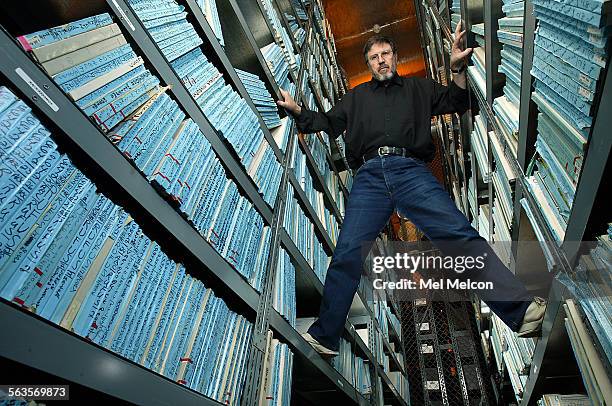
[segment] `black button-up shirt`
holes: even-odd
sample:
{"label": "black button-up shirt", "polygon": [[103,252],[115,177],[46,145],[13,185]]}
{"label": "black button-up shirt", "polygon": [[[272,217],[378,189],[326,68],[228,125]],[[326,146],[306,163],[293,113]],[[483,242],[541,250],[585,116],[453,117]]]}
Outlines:
{"label": "black button-up shirt", "polygon": [[355,169],[363,163],[362,157],[382,146],[404,147],[414,156],[425,161],[431,161],[435,153],[435,148],[431,136],[431,116],[456,112],[461,114],[468,109],[468,93],[453,82],[447,87],[430,79],[414,77],[407,78],[395,75],[390,80],[382,82],[373,79],[350,90],[332,109],[325,113],[311,111],[303,107],[300,115],[296,117],[297,128],[303,133],[324,131],[335,138],[345,131],[346,155],[350,167]]}

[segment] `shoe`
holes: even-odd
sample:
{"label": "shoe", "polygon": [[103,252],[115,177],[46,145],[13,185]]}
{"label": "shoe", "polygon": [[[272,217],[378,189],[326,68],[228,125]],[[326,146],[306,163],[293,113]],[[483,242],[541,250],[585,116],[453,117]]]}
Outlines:
{"label": "shoe", "polygon": [[309,333],[305,333],[301,335],[315,350],[319,354],[324,357],[336,357],[340,352],[332,350],[319,343],[314,337],[312,337]]}
{"label": "shoe", "polygon": [[541,336],[542,325],[546,309],[547,303],[545,299],[536,296],[527,309],[523,319],[522,324],[517,333],[518,337],[525,338]]}

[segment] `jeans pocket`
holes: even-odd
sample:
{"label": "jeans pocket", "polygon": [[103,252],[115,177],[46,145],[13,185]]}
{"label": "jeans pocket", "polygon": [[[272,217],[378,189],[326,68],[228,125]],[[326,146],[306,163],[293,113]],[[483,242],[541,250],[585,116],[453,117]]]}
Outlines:
{"label": "jeans pocket", "polygon": [[372,165],[372,162],[378,159],[381,159],[376,157],[367,161],[360,166],[354,174],[354,178],[355,177],[365,168]]}

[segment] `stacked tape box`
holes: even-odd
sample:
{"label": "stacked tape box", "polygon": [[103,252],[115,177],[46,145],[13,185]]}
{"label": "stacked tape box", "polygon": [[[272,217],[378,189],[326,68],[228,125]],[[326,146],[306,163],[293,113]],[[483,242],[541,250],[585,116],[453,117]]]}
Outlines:
{"label": "stacked tape box", "polygon": [[[472,82],[476,85],[476,88],[480,93],[483,100],[486,96],[486,79],[485,81],[486,73],[486,64],[484,47],[479,47],[473,49],[473,56],[471,59],[474,65],[469,66],[467,70],[468,76]],[[473,31],[477,25],[472,26]],[[476,36],[477,38],[480,36]]]}
{"label": "stacked tape box", "polygon": [[223,35],[219,18],[217,7],[216,0],[196,0],[197,5],[199,6],[207,21],[214,33],[219,42],[223,46],[225,46]]}
{"label": "stacked tape box", "polygon": [[6,88],[0,87],[0,107],[3,189],[0,241],[2,256],[0,279],[1,296],[95,343],[212,398],[238,405],[246,377],[244,373],[252,327],[249,321],[229,309],[225,303],[200,281],[186,274],[185,268],[168,257],[158,244],[150,240],[124,210],[96,191],[96,187],[71,162],[67,156],[59,153],[50,133],[36,118],[28,107]]}
{"label": "stacked tape box", "polygon": [[558,241],[563,241],[579,175],[581,170],[590,129],[593,123],[593,110],[598,81],[607,59],[606,48],[609,32],[606,26],[609,22],[610,3],[595,0],[571,1],[534,0],[534,12],[538,23],[534,44],[533,64],[531,73],[535,79],[532,98],[538,107],[538,137],[536,143],[537,157],[535,165],[537,169],[529,179],[529,186],[540,207],[550,229]]}
{"label": "stacked tape box", "polygon": [[540,406],[588,406],[592,405],[591,400],[586,396],[579,394],[562,395],[560,394],[546,394],[538,401],[537,405]]}
{"label": "stacked tape box", "polygon": [[325,205],[323,193],[315,189],[312,175],[308,167],[306,155],[299,152],[296,157],[295,165],[294,169],[297,179],[305,193],[317,216],[323,225],[331,240],[335,245],[339,232],[339,227],[336,219]]}
{"label": "stacked tape box", "polygon": [[281,22],[277,12],[273,5],[271,0],[257,0],[263,7],[267,18],[271,25],[274,38],[276,42],[282,50],[282,53],[288,64],[291,71],[297,73],[299,69],[299,64],[296,60],[295,50],[294,50],[292,41],[285,27]]}
{"label": "stacked tape box", "polygon": [[529,370],[535,349],[536,340],[529,338],[518,338],[497,316],[493,315],[492,318],[491,339],[492,347],[498,371],[507,370],[517,401],[520,403],[525,387],[529,373]]}
{"label": "stacked tape box", "polygon": [[365,325],[355,328],[355,330],[362,340],[366,345],[372,354],[376,362],[380,365],[382,365],[384,361],[384,354],[382,341],[380,337],[380,333],[376,327],[374,321],[370,319]]}
{"label": "stacked tape box", "polygon": [[271,132],[271,134],[280,150],[284,153],[287,153],[287,149],[290,137],[291,137],[292,124],[292,120],[288,116],[280,120],[281,122],[279,126],[274,128]]}
{"label": "stacked tape box", "polygon": [[493,240],[501,242],[500,247],[502,254],[500,257],[504,263],[508,264],[512,256],[511,249],[511,233],[512,220],[514,213],[514,184],[517,177],[514,172],[505,154],[504,149],[499,136],[495,131],[490,131],[490,137],[495,167],[491,177],[495,191],[493,202],[493,214],[494,233]]}
{"label": "stacked tape box", "polygon": [[610,339],[612,332],[612,298],[609,281],[612,280],[612,222],[608,227],[607,233],[597,237],[595,245],[588,254],[581,256],[572,279],[567,278],[563,281],[572,293],[583,312],[588,320],[603,351],[602,358],[606,360],[608,364],[612,365],[612,343]]}
{"label": "stacked tape box", "polygon": [[[338,355],[331,359],[330,364],[363,395],[371,393],[370,363],[355,354],[352,349],[350,342],[341,337],[339,345]],[[311,317],[303,317],[297,319],[296,330],[302,334],[307,332],[310,326],[314,323],[316,319]],[[368,344],[368,337],[359,329],[354,330],[363,338],[366,344]],[[368,323],[372,323],[371,318]]]}
{"label": "stacked tape box", "polygon": [[[576,359],[586,391],[590,400],[590,404],[603,405],[607,403],[610,398],[610,392],[612,385],[609,376],[610,365],[605,355],[600,354],[599,347],[586,324],[583,315],[580,311],[575,299],[567,299],[563,305],[565,316],[565,325],[572,348]],[[609,336],[605,336],[604,341],[608,341],[608,343],[600,342],[598,344],[610,346],[609,345]]]}
{"label": "stacked tape box", "polygon": [[[454,33],[458,24],[461,22],[461,1],[459,0],[452,0],[452,3],[450,8],[451,12],[451,31]],[[465,27],[462,28],[465,29]]]}
{"label": "stacked tape box", "polygon": [[313,93],[308,80],[308,75],[303,75],[300,86],[301,91],[306,101],[306,106],[309,110],[316,111],[320,110],[317,107],[315,100],[315,96]]}
{"label": "stacked tape box", "polygon": [[272,333],[268,331],[266,346],[266,350],[264,362],[264,367],[265,375],[260,393],[260,399],[258,404],[262,405],[279,406],[291,406],[291,388],[293,364],[293,354],[287,345],[279,342],[278,340],[272,338]]}
{"label": "stacked tape box", "polygon": [[370,364],[354,353],[349,342],[343,338],[340,338],[339,352],[338,356],[332,358],[331,363],[336,370],[362,394],[367,394],[371,393],[371,385]]}
{"label": "stacked tape box", "polygon": [[314,230],[314,226],[311,221],[305,214],[300,206],[294,196],[294,189],[288,184],[287,193],[286,206],[283,226],[319,279],[322,283],[325,279],[330,259],[325,251]]}
{"label": "stacked tape box", "polygon": [[291,0],[291,3],[296,12],[297,17],[301,20],[301,21],[306,22],[308,21],[308,17],[306,12],[303,7],[302,2],[299,0]]}
{"label": "stacked tape box", "polygon": [[[200,233],[254,286],[258,287],[261,269],[265,263],[256,268],[253,258],[237,258],[238,246],[248,243],[253,251],[261,239],[263,220],[250,202],[240,195],[234,182],[228,180],[224,169],[207,140],[196,125],[167,93],[167,88],[159,86],[159,80],[144,68],[142,59],[135,54],[107,13],[20,37],[19,41],[38,60],[53,79],[98,126],[116,146],[153,184],[157,185],[175,201]],[[252,161],[249,171],[260,185],[266,199],[271,205],[278,190],[278,175],[283,167],[268,164],[274,161],[269,154],[260,153],[261,159]],[[238,218],[232,210],[237,202],[245,213]],[[100,35],[113,35],[110,39],[100,40]],[[256,223],[259,228],[248,228]]]}
{"label": "stacked tape box", "polygon": [[261,48],[262,54],[278,86],[283,89],[289,89],[290,85],[289,74],[289,65],[287,61],[283,56],[283,52],[280,46],[273,42]]}
{"label": "stacked tape box", "polygon": [[281,124],[277,106],[275,102],[266,88],[264,82],[256,75],[237,69],[235,70],[246,89],[255,106],[265,123],[268,129],[275,128]]}
{"label": "stacked tape box", "polygon": [[[213,127],[231,144],[243,165],[248,168],[261,145],[269,146],[266,142],[256,114],[248,105],[244,99],[226,83],[218,69],[203,54],[200,46],[203,42],[191,24],[186,20],[187,14],[184,9],[172,0],[130,0],[129,3],[187,89],[196,101]],[[279,162],[269,154],[265,154],[267,159],[261,167],[263,173],[278,172],[282,170]],[[265,178],[260,176],[257,185],[264,196],[270,195],[266,192],[274,178],[270,177]],[[272,204],[276,197],[277,188],[269,197],[268,203]]]}
{"label": "stacked tape box", "polygon": [[285,16],[287,20],[289,25],[289,29],[290,29],[295,40],[301,47],[304,43],[306,37],[306,33],[304,29],[300,25],[295,17],[285,12]]}
{"label": "stacked tape box", "polygon": [[387,374],[392,384],[395,388],[399,394],[401,398],[403,398],[406,402],[406,403],[410,404],[410,390],[409,381],[402,372],[398,371],[391,371],[387,373]]}
{"label": "stacked tape box", "polygon": [[518,129],[520,98],[522,56],[524,0],[505,0],[502,9],[505,16],[498,21],[499,27],[497,34],[499,42],[502,43],[501,58],[501,63],[497,70],[505,75],[506,81],[503,90],[504,94],[493,101],[493,109],[496,114],[495,118],[500,125],[504,137],[511,149],[514,156],[517,157],[518,139]]}
{"label": "stacked tape box", "polygon": [[322,177],[326,187],[331,194],[338,209],[342,212],[344,212],[344,198],[342,193],[340,181],[336,174],[331,169],[327,161],[327,156],[330,152],[329,141],[330,137],[325,133],[321,131],[320,137],[312,135],[304,137],[304,141],[308,145],[318,170]]}
{"label": "stacked tape box", "polygon": [[491,178],[488,161],[488,133],[486,129],[486,125],[481,115],[475,115],[473,130],[470,136],[471,146],[473,155],[476,159],[477,165],[480,171],[480,177],[484,183],[488,183]]}
{"label": "stacked tape box", "polygon": [[478,229],[479,233],[482,237],[488,241],[490,241],[490,207],[487,203],[479,206],[478,221]]}
{"label": "stacked tape box", "polygon": [[276,271],[273,303],[273,307],[288,321],[291,326],[295,327],[296,321],[296,271],[291,261],[289,256],[285,250],[281,249],[279,253],[279,258]]}

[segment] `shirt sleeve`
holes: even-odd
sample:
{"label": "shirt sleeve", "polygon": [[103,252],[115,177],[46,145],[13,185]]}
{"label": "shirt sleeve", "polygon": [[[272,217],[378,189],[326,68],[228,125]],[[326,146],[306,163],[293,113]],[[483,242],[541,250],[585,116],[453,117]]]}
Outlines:
{"label": "shirt sleeve", "polygon": [[303,134],[311,133],[319,131],[323,131],[336,138],[343,133],[347,125],[347,107],[353,94],[349,92],[334,106],[326,113],[312,111],[302,106],[300,115],[294,117],[297,127]]}
{"label": "shirt sleeve", "polygon": [[468,90],[461,88],[453,82],[448,86],[444,86],[430,79],[431,84],[432,96],[431,101],[432,115],[436,115],[452,113],[456,113],[463,114],[469,107]]}

